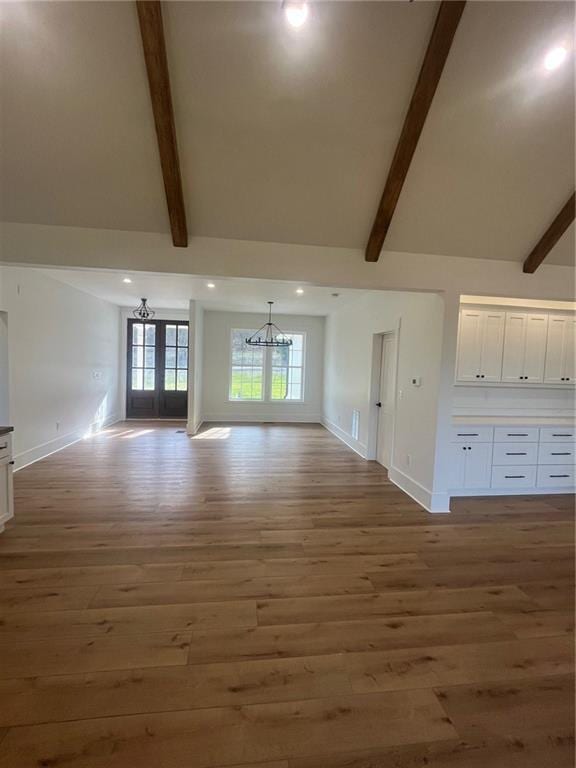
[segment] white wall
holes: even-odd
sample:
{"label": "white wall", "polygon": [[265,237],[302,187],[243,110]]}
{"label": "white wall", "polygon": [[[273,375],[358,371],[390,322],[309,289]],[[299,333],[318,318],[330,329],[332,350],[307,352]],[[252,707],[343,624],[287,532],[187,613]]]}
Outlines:
{"label": "white wall", "polygon": [[189,365],[188,398],[188,421],[187,430],[190,435],[196,434],[203,420],[202,413],[203,381],[203,355],[204,345],[203,341],[204,331],[204,308],[192,299],[189,305]]}
{"label": "white wall", "polygon": [[[380,293],[372,292],[364,294],[329,316],[326,326],[326,346],[324,404],[324,424],[364,456],[368,456],[370,424],[376,425],[378,410],[371,398],[372,359],[374,335],[399,330],[395,443],[389,477],[428,506],[433,487],[435,434],[443,327],[443,300],[436,294],[421,294],[392,292]],[[350,433],[353,409],[360,410],[359,438],[355,441]],[[421,387],[414,387],[411,383],[412,377],[421,377]]]}
{"label": "white wall", "polygon": [[285,315],[274,316],[273,321],[285,332],[306,332],[304,402],[247,402],[229,401],[230,359],[231,332],[233,328],[257,329],[267,321],[267,315],[262,314],[204,311],[203,394],[202,417],[204,421],[293,421],[320,422],[322,407],[324,341],[324,317]]}
{"label": "white wall", "polygon": [[14,426],[14,451],[17,468],[48,454],[78,439],[91,430],[118,418],[119,311],[117,307],[50,278],[35,270],[1,267],[2,275],[0,309],[6,311],[8,319],[9,379],[9,423]]}

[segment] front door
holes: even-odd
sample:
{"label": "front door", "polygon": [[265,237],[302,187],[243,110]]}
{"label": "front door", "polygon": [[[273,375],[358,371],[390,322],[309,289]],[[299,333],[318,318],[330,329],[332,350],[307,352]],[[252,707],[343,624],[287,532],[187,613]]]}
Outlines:
{"label": "front door", "polygon": [[153,320],[143,321],[129,319],[128,323],[127,336],[127,391],[126,414],[127,418],[155,419],[160,418],[182,419],[187,417],[188,371],[188,323],[184,321],[175,321]]}

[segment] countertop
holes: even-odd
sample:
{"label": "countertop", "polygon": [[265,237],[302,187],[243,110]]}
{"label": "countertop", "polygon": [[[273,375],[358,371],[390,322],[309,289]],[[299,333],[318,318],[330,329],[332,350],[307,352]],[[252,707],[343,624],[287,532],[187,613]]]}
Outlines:
{"label": "countertop", "polygon": [[575,419],[570,417],[548,416],[491,416],[487,415],[477,416],[459,416],[452,416],[452,424],[457,425],[523,426],[563,426],[574,427],[576,423]]}
{"label": "countertop", "polygon": [[13,431],[14,428],[11,426],[0,426],[0,436],[1,436],[5,435]]}

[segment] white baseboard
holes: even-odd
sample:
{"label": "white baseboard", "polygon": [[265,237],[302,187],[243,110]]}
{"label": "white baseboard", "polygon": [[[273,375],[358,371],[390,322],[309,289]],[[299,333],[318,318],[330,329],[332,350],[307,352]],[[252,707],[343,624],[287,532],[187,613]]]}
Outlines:
{"label": "white baseboard", "polygon": [[517,489],[508,488],[506,489],[459,489],[450,491],[451,498],[466,497],[470,497],[513,496],[557,495],[574,495],[576,492],[576,488],[568,486],[561,488],[540,488],[532,487]]}
{"label": "white baseboard", "polygon": [[450,494],[446,493],[434,493],[422,485],[417,481],[394,467],[391,467],[388,473],[389,479],[430,513],[449,513]]}
{"label": "white baseboard", "polygon": [[339,439],[363,458],[367,460],[367,446],[354,438],[348,433],[343,430],[337,425],[325,418],[321,418],[322,425]]}
{"label": "white baseboard", "polygon": [[223,413],[219,414],[207,414],[203,416],[202,423],[218,422],[219,423],[265,423],[269,422],[276,423],[320,423],[321,419],[319,414],[292,414],[280,413],[258,414],[233,415]]}
{"label": "white baseboard", "polygon": [[14,455],[14,472],[22,469],[85,438],[92,431],[97,431],[116,423],[121,420],[117,414],[110,417],[102,423],[93,423],[50,441],[41,444],[25,451]]}

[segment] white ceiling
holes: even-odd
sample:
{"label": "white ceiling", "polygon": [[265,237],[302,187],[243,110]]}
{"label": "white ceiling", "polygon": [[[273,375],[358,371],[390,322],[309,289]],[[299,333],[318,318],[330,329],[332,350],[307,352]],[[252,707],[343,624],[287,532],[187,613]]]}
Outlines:
{"label": "white ceiling", "polygon": [[[307,26],[296,31],[286,27],[278,2],[163,2],[163,8],[184,191],[191,234],[218,238],[355,247],[364,247],[437,10],[437,2],[315,2]],[[574,188],[574,134],[573,3],[551,2],[468,2],[393,220],[385,248],[392,250],[521,261],[525,257]],[[135,8],[131,2],[0,3],[2,144],[2,220],[168,233],[169,228]],[[569,46],[572,58],[556,72],[546,72],[541,64],[548,48],[562,42]],[[574,258],[574,226],[552,251],[547,263],[571,263]]]}
{"label": "white ceiling", "polygon": [[[273,313],[309,315],[326,315],[339,308],[352,297],[362,295],[362,291],[348,289],[313,286],[282,281],[210,278],[185,275],[119,272],[106,270],[41,269],[43,274],[122,307],[135,308],[145,296],[152,309],[188,310],[190,298],[197,300],[208,310],[264,313],[268,311],[267,300],[275,301]],[[124,277],[133,281],[129,285],[123,282]],[[296,292],[297,287],[305,292],[299,296]],[[212,290],[206,286],[211,282],[216,286]]]}

